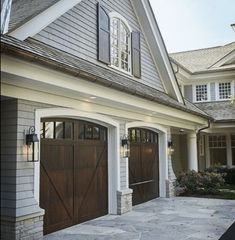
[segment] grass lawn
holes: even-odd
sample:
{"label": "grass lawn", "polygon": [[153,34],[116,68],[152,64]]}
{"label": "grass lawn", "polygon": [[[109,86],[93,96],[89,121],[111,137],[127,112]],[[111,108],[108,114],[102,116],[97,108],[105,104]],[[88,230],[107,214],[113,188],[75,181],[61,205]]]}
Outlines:
{"label": "grass lawn", "polygon": [[180,194],[180,196],[197,197],[203,198],[207,198],[222,199],[235,200],[235,185],[225,184],[220,190],[220,192],[216,194],[205,194],[195,193],[197,194],[189,193],[184,193]]}

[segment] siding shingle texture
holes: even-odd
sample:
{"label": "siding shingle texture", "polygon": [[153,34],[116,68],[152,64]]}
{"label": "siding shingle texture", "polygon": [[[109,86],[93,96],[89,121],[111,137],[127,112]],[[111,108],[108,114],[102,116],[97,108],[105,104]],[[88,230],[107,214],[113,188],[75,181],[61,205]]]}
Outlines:
{"label": "siding shingle texture", "polygon": [[9,31],[11,31],[20,26],[34,17],[46,9],[51,6],[55,3],[59,1],[60,0],[13,0],[12,4],[10,21],[9,24]]}
{"label": "siding shingle texture", "polygon": [[235,42],[232,42],[232,43],[222,46],[215,47],[188,51],[170,54],[170,57],[175,61],[188,70],[193,73],[201,71],[206,71],[204,70],[210,69],[211,66],[231,52],[235,50]]}
{"label": "siding shingle texture", "polygon": [[38,62],[52,68],[57,67],[58,70],[74,75],[83,77],[88,80],[98,84],[101,84],[107,87],[113,88],[130,94],[162,104],[168,106],[187,112],[206,118],[210,118],[206,113],[191,103],[185,100],[185,105],[178,102],[163,92],[159,91],[131,78],[124,76],[112,71],[79,58],[50,47],[41,44],[37,44],[18,40],[14,38],[7,36],[1,36],[1,48],[2,52],[9,53]]}
{"label": "siding shingle texture", "polygon": [[226,120],[228,121],[230,120],[235,121],[235,102],[227,101],[218,101],[218,102],[200,103],[194,104],[197,106],[201,109],[203,110],[209,115],[214,118],[215,121],[222,121]]}

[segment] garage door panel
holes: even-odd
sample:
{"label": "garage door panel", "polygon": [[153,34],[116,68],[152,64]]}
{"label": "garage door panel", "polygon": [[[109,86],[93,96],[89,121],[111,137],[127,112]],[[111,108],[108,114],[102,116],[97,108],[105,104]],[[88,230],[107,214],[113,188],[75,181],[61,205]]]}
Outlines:
{"label": "garage door panel", "polygon": [[130,129],[129,132],[131,142],[130,146],[129,169],[129,187],[133,189],[133,205],[145,202],[154,198],[158,197],[159,174],[158,173],[159,169],[158,164],[158,138],[157,134],[149,130],[143,129]]}
{"label": "garage door panel", "polygon": [[[50,125],[50,134],[42,133],[41,146],[41,162],[40,166],[41,170],[40,182],[40,206],[45,210],[44,233],[49,233],[108,213],[108,177],[106,129],[100,127],[91,123],[82,122],[75,120],[69,120],[73,132],[69,135],[63,130],[63,126],[66,126],[65,120],[61,120],[47,119],[45,123],[41,124],[46,128],[42,130],[47,132]],[[88,134],[90,139],[85,139],[84,126],[88,125],[87,131],[94,130]],[[57,129],[60,122],[60,139],[54,139],[58,138]],[[98,133],[102,131],[102,139],[98,140]],[[97,138],[95,140],[91,139],[93,137]],[[51,138],[46,138],[47,135]],[[54,125],[54,134],[53,132]]]}

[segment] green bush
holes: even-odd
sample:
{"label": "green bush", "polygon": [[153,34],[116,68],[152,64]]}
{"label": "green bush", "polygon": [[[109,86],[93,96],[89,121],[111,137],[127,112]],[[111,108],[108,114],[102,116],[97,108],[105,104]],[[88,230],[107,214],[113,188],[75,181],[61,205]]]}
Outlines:
{"label": "green bush", "polygon": [[219,189],[224,185],[224,180],[222,176],[223,175],[219,173],[209,172],[197,172],[192,170],[192,171],[185,172],[180,174],[177,178],[177,185],[182,188],[183,188],[186,193],[191,193],[210,194],[214,194],[218,193]]}
{"label": "green bush", "polygon": [[220,167],[214,166],[216,167],[211,167],[207,169],[206,168],[206,172],[211,172],[223,174],[222,175],[225,181],[225,183],[230,184],[231,184],[235,185],[235,168]]}

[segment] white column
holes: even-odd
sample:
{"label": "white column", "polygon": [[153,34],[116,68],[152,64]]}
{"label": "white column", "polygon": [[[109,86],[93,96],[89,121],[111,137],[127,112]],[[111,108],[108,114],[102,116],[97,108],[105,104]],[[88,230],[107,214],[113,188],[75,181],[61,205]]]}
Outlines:
{"label": "white column", "polygon": [[[175,181],[176,179],[176,177],[173,169],[172,162],[172,157],[169,153],[168,155],[168,179],[171,181]],[[173,140],[171,138],[171,132],[169,128],[167,132],[167,137],[168,141],[169,141]]]}
{"label": "white column", "polygon": [[188,155],[188,168],[189,170],[193,170],[198,171],[198,167],[197,150],[197,137],[196,133],[192,132],[194,133],[190,133],[187,135],[187,139]]}
{"label": "white column", "polygon": [[228,133],[226,135],[226,142],[227,150],[226,148],[227,154],[227,166],[230,167],[232,166],[232,154],[231,139],[231,135],[232,134]]}

